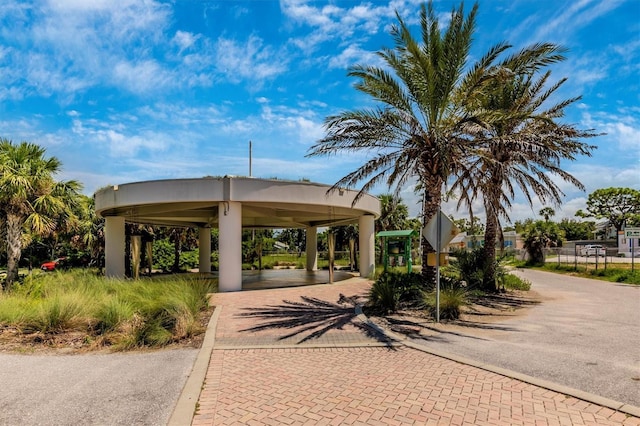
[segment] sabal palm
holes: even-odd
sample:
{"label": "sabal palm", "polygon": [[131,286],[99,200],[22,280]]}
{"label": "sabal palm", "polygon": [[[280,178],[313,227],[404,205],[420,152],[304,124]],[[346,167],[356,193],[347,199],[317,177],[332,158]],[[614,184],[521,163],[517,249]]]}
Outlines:
{"label": "sabal palm", "polygon": [[7,268],[6,287],[10,288],[18,276],[18,263],[21,257],[23,234],[26,230],[43,236],[55,231],[57,220],[61,217],[71,218],[72,213],[68,206],[74,201],[82,185],[75,181],[57,182],[54,177],[62,165],[56,157],[44,158],[45,149],[31,143],[25,142],[14,144],[10,140],[0,139],[0,212],[5,220],[7,251]]}
{"label": "sabal palm", "polygon": [[[477,3],[466,17],[462,5],[452,11],[450,25],[442,32],[431,2],[421,7],[420,18],[422,40],[415,40],[403,19],[397,14],[398,24],[392,27],[391,33],[395,41],[395,48],[380,50],[377,55],[385,62],[385,68],[372,66],[354,66],[348,75],[360,79],[355,87],[379,103],[380,107],[345,112],[325,119],[327,135],[310,149],[310,156],[359,151],[374,152],[374,157],[359,168],[339,180],[333,187],[354,187],[364,180],[360,195],[381,182],[396,188],[396,192],[412,179],[417,179],[425,192],[423,209],[424,221],[438,213],[441,202],[441,193],[449,177],[456,172],[466,154],[466,140],[462,134],[463,124],[472,119],[466,113],[468,103],[473,101],[487,77],[486,71],[508,45],[502,44],[496,45],[472,67],[468,69],[467,60],[475,27]],[[434,249],[424,239],[423,244],[423,274],[431,282],[435,277],[435,269],[426,265],[426,255]]]}
{"label": "sabal palm", "polygon": [[558,184],[552,179],[555,175],[583,190],[583,185],[573,176],[561,168],[561,160],[573,160],[578,155],[589,155],[593,147],[579,140],[596,135],[591,131],[580,130],[572,126],[559,123],[558,119],[564,115],[564,109],[580,98],[573,98],[564,100],[547,108],[542,107],[566,80],[562,80],[548,87],[550,70],[541,75],[539,71],[547,65],[564,59],[561,48],[552,44],[537,44],[525,49],[515,56],[504,61],[490,72],[497,77],[485,85],[485,95],[479,98],[477,121],[467,129],[474,138],[474,148],[468,164],[459,178],[451,187],[461,195],[459,204],[470,205],[477,197],[482,196],[486,214],[484,256],[487,261],[483,283],[486,289],[495,289],[495,245],[499,231],[500,218],[509,219],[509,212],[516,189],[520,189],[531,206],[534,196],[542,203],[560,204],[564,194]]}
{"label": "sabal palm", "polygon": [[393,194],[383,194],[378,197],[380,199],[381,211],[380,216],[376,221],[376,231],[400,230],[404,227],[408,218],[408,208],[403,202],[401,198]]}

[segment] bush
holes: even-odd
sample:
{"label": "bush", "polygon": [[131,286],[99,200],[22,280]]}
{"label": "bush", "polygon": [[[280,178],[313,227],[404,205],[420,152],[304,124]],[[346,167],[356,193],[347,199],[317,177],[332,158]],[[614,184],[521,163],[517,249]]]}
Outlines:
{"label": "bush", "polygon": [[[172,271],[174,266],[175,255],[174,250],[174,244],[167,239],[163,239],[159,240],[156,240],[153,245],[153,257],[152,257],[154,269],[160,269],[165,272]],[[180,253],[179,264],[179,270],[184,271],[196,267],[199,263],[199,249],[189,251],[184,251]]]}
{"label": "bush", "polygon": [[395,271],[387,271],[380,274],[372,286],[369,293],[369,303],[372,309],[383,314],[396,311],[400,302],[405,302],[410,303],[418,300],[423,289],[422,278],[420,274]]}
{"label": "bush", "polygon": [[512,274],[506,273],[501,275],[499,279],[500,283],[505,289],[510,290],[516,290],[529,291],[531,286],[531,282],[525,279],[524,279]]}
{"label": "bush", "polygon": [[481,246],[468,251],[466,250],[456,250],[451,253],[452,258],[449,269],[462,281],[466,282],[467,288],[481,288],[482,286],[486,261]]}
{"label": "bush", "polygon": [[207,294],[216,290],[214,282],[200,279],[178,279],[170,275],[166,279],[116,280],[101,278],[84,271],[77,270],[67,273],[43,274],[16,286],[12,293],[0,293],[0,326],[11,326],[27,334],[36,332],[48,334],[69,331],[82,331],[87,333],[87,340],[97,336],[97,344],[110,345],[120,349],[147,346],[161,346],[193,336],[202,330],[198,320],[200,312],[208,308]]}
{"label": "bush", "polygon": [[[458,319],[461,313],[461,308],[468,304],[468,297],[467,290],[461,287],[447,287],[440,290],[440,319],[453,320]],[[437,316],[436,293],[434,289],[433,291],[425,292],[423,298],[423,302],[427,309],[434,318]]]}

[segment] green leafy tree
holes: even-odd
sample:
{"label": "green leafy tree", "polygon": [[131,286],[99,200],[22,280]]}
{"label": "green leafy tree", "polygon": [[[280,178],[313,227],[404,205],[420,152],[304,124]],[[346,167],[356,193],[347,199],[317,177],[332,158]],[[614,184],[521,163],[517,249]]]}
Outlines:
{"label": "green leafy tree", "polygon": [[579,240],[587,240],[593,238],[594,233],[596,229],[595,222],[591,221],[578,221],[574,219],[570,219],[564,218],[558,225],[563,232],[565,236],[566,240],[570,241]]}
{"label": "green leafy tree", "polygon": [[26,142],[16,144],[6,139],[0,139],[0,214],[3,218],[6,227],[7,275],[4,286],[9,290],[18,277],[18,263],[21,257],[23,238],[29,232],[39,235],[48,235],[56,231],[59,218],[71,220],[73,213],[71,207],[76,201],[82,185],[74,180],[64,181],[56,181],[55,177],[62,167],[60,162],[56,157],[45,158],[45,148]]}
{"label": "green leafy tree", "polygon": [[287,229],[282,229],[275,237],[276,240],[288,245],[290,250],[296,250],[300,254],[306,250],[306,230],[302,228],[289,228]]}
{"label": "green leafy tree", "polygon": [[529,263],[535,265],[543,265],[545,262],[545,248],[552,247],[558,245],[563,239],[563,232],[555,222],[537,221],[529,225],[522,236],[524,241],[524,247],[529,255]]}
{"label": "green leafy tree", "polygon": [[611,187],[597,190],[588,195],[586,212],[579,210],[575,215],[581,217],[594,217],[597,219],[606,219],[615,227],[616,231],[622,231],[630,220],[635,223],[639,221],[640,217],[640,191],[630,188],[621,188]]}
{"label": "green leafy tree", "polygon": [[[372,152],[375,156],[359,168],[339,180],[332,188],[353,187],[364,180],[359,196],[383,182],[397,193],[411,179],[416,178],[425,192],[423,207],[423,219],[425,223],[439,211],[444,187],[450,177],[456,174],[461,161],[467,154],[467,139],[461,133],[466,123],[473,119],[466,112],[474,104],[485,81],[493,77],[486,72],[507,45],[499,44],[492,48],[472,66],[467,61],[472,43],[478,7],[476,3],[466,17],[462,4],[451,12],[451,18],[446,28],[442,29],[432,3],[420,7],[420,39],[414,38],[406,22],[397,14],[398,23],[392,27],[391,34],[395,42],[395,48],[385,48],[377,53],[386,67],[358,65],[351,68],[348,75],[357,78],[356,89],[368,95],[379,104],[376,108],[348,111],[325,119],[326,136],[310,148],[309,156],[330,155],[345,152]],[[423,238],[423,277],[430,283],[435,282],[435,268],[427,266],[426,257],[435,250]]]}
{"label": "green leafy tree", "polygon": [[476,235],[480,235],[484,233],[485,227],[478,217],[472,217],[472,219],[460,218],[462,219],[455,219],[451,214],[450,217],[456,227],[462,232],[466,232],[468,236]]}

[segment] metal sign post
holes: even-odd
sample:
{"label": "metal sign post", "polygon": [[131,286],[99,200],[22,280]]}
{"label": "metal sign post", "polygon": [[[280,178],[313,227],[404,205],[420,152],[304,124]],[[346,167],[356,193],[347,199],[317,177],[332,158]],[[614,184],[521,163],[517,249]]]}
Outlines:
{"label": "metal sign post", "polygon": [[440,249],[442,237],[442,229],[441,210],[439,206],[437,217],[436,247],[436,322],[439,323],[440,321]]}
{"label": "metal sign post", "polygon": [[426,239],[435,251],[436,259],[435,263],[436,267],[436,322],[439,322],[440,312],[440,254],[448,243],[456,236],[459,231],[451,220],[443,213],[439,207],[437,214],[431,218],[422,230],[422,237]]}

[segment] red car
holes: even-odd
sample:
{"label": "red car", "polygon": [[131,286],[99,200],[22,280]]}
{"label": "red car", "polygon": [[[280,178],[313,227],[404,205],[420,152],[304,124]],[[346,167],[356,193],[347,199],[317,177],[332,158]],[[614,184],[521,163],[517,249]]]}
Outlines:
{"label": "red car", "polygon": [[50,261],[43,263],[40,267],[41,270],[46,271],[52,271],[56,269],[56,267],[60,267],[63,266],[65,261],[66,261],[66,257],[63,257]]}

